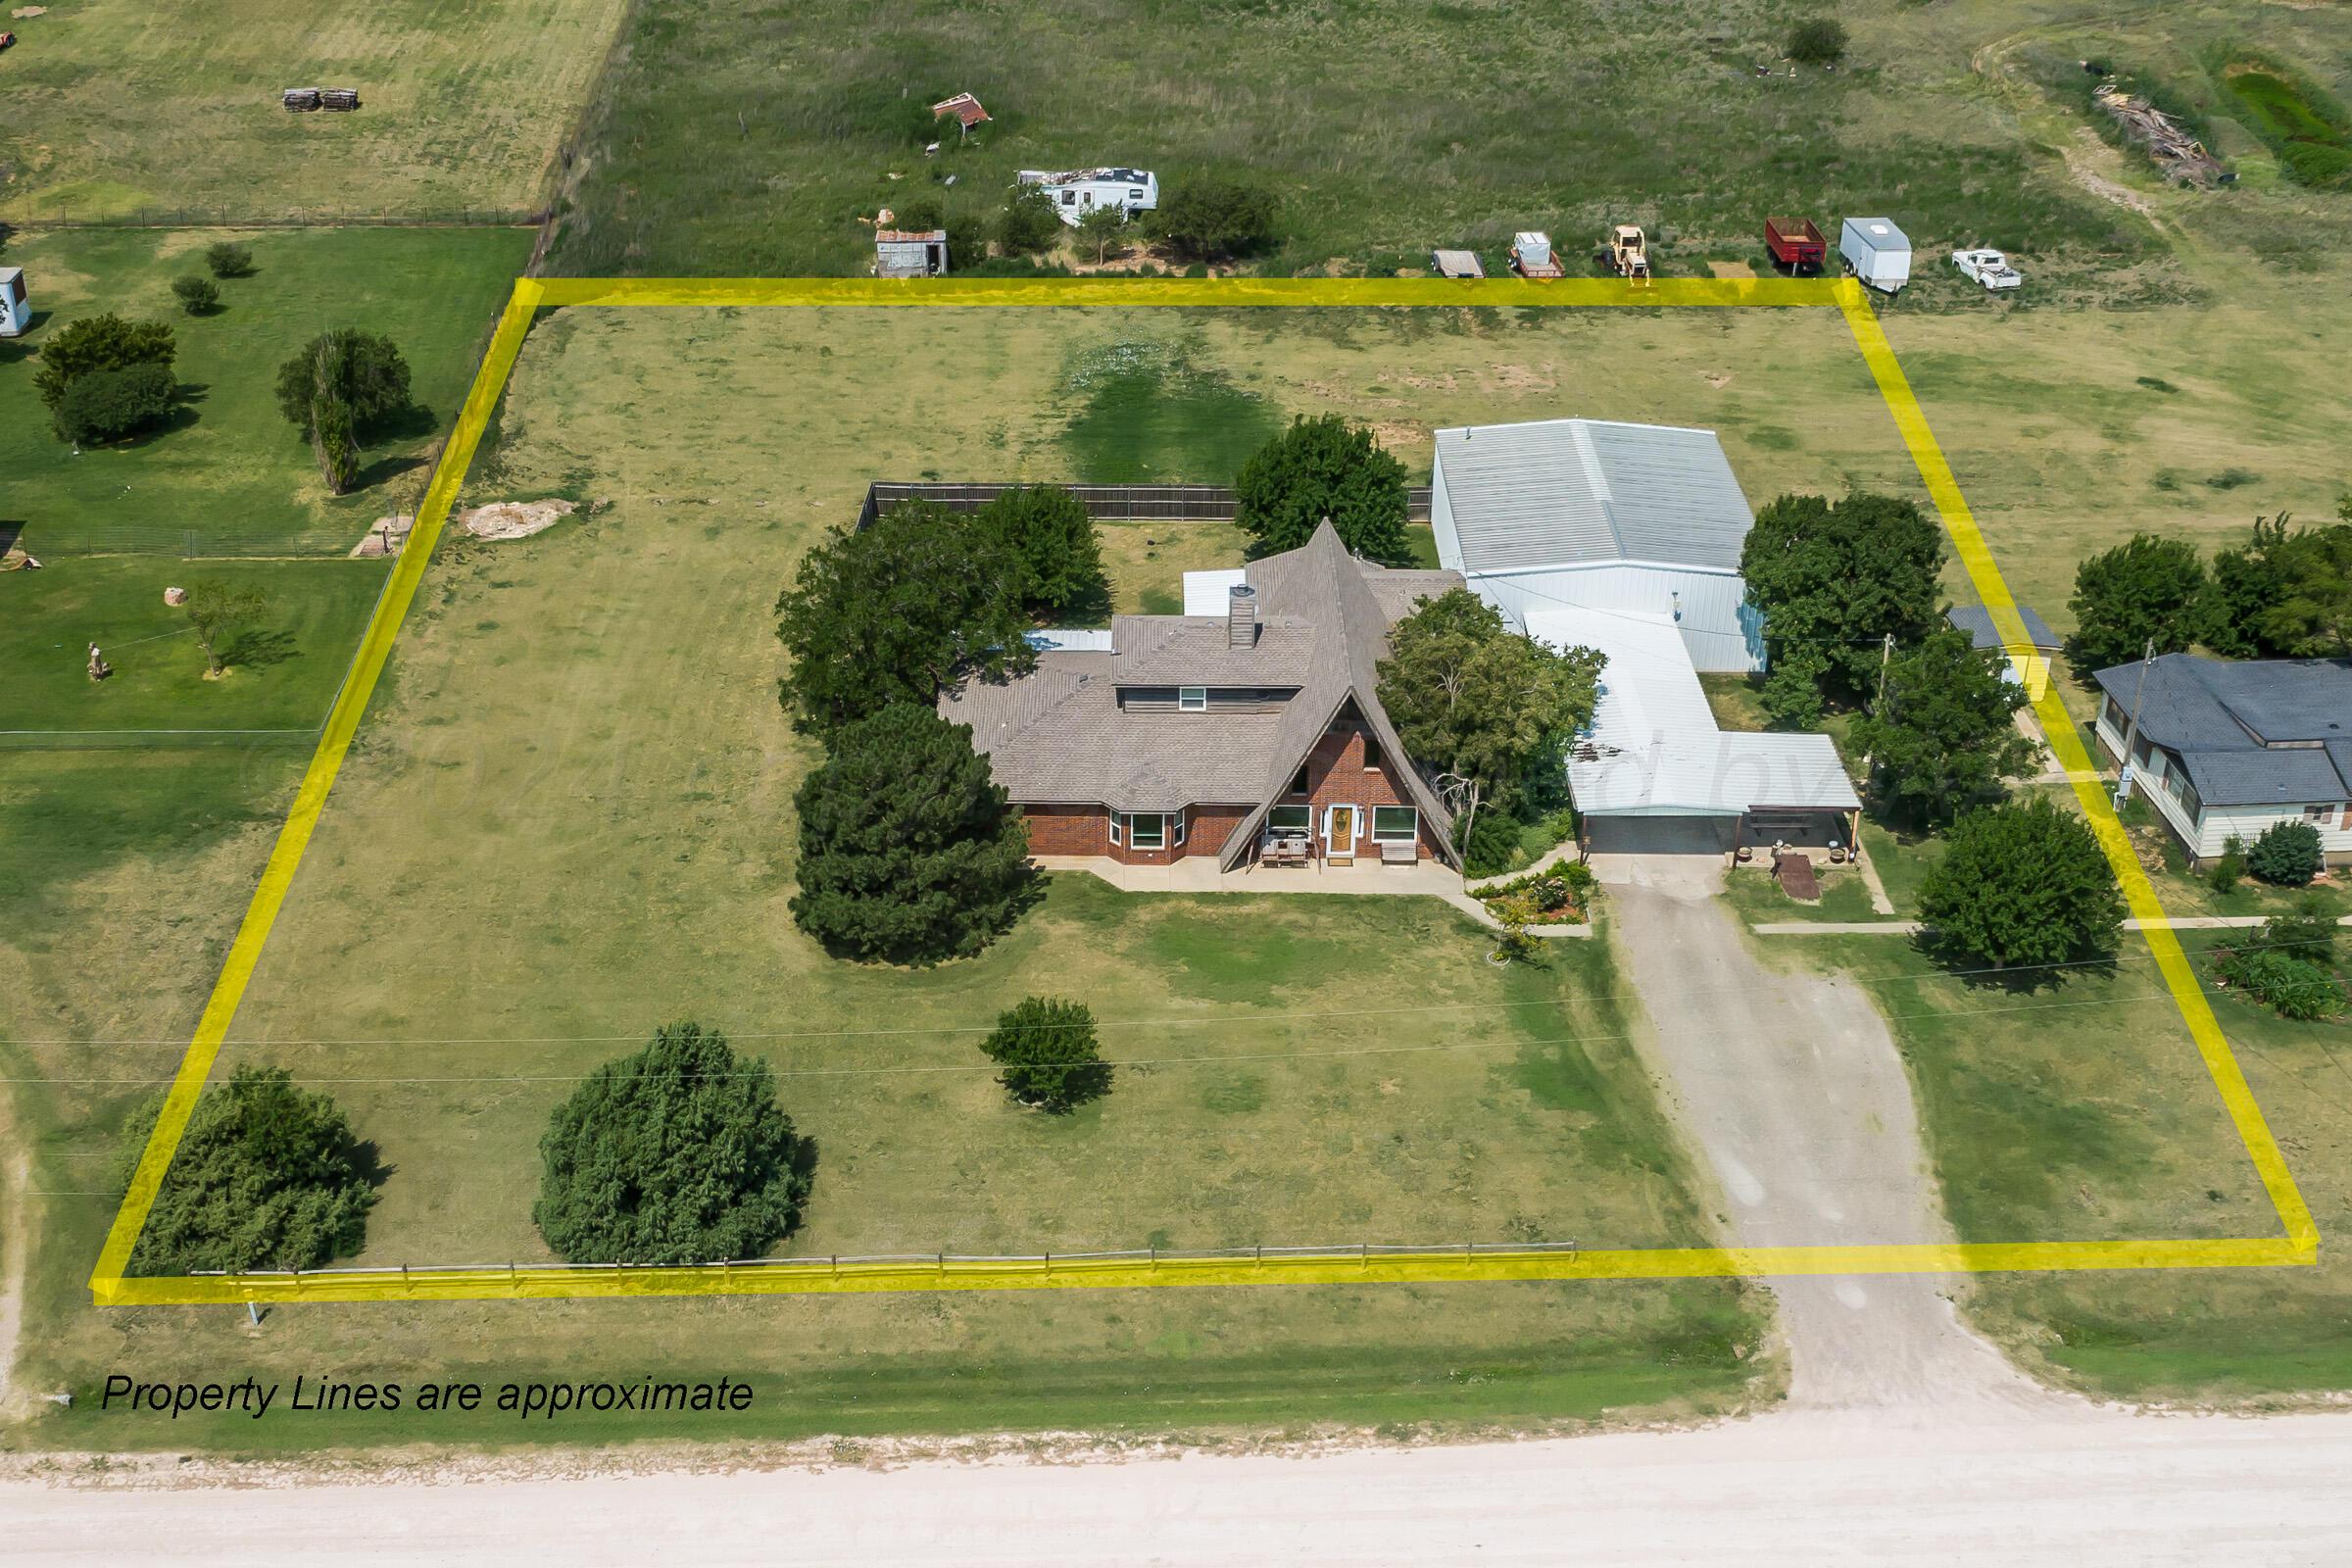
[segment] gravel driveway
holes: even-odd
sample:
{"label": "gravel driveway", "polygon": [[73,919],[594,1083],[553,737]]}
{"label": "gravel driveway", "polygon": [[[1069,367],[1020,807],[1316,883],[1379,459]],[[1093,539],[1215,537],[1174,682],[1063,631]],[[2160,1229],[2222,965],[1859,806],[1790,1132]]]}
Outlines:
{"label": "gravel driveway", "polygon": [[[1774,971],[1763,963],[1719,893],[1723,866],[1707,856],[1596,856],[1592,863],[1609,890],[1629,979],[1654,1026],[1644,1048],[1687,1138],[1716,1175],[1727,1240],[1751,1247],[1948,1241],[1951,1234],[1925,1155],[1909,1080],[1885,1022],[1862,988],[1842,980]],[[1882,1275],[1774,1279],[1792,1368],[1790,1402],[1795,1408],[1914,1410],[1946,1418],[1959,1406],[2074,1403],[2034,1384],[1959,1322],[1948,1294],[1964,1285],[1959,1277]]]}

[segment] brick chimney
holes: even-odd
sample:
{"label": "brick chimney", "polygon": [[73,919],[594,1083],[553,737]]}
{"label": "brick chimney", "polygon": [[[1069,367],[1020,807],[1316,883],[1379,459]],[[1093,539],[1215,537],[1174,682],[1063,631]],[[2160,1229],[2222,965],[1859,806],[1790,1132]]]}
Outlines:
{"label": "brick chimney", "polygon": [[1238,649],[1253,648],[1258,631],[1254,589],[1247,584],[1235,584],[1229,590],[1228,626],[1230,647]]}

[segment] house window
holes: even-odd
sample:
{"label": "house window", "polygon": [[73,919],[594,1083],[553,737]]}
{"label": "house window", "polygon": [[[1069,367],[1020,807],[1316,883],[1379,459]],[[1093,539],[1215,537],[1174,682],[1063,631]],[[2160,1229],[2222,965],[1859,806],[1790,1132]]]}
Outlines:
{"label": "house window", "polygon": [[1366,770],[1377,771],[1382,770],[1382,754],[1377,738],[1368,733],[1363,738],[1363,765]]}
{"label": "house window", "polygon": [[2302,819],[2305,823],[2322,827],[2327,826],[2337,809],[2333,805],[2314,805],[2304,807]]}
{"label": "house window", "polygon": [[1306,764],[1301,763],[1287,792],[1296,796],[1306,796],[1309,792],[1308,769]]}
{"label": "house window", "polygon": [[1167,817],[1160,813],[1134,813],[1127,816],[1130,847],[1139,850],[1159,850],[1167,847]]}
{"label": "house window", "polygon": [[1074,190],[1064,190],[1061,194],[1061,204],[1066,207],[1076,205],[1077,195]]}
{"label": "house window", "polygon": [[2180,795],[2180,804],[2187,813],[2192,824],[2201,831],[2202,805],[2200,797],[2192,785],[2183,782]]}
{"label": "house window", "polygon": [[2154,754],[2152,744],[2146,737],[2142,736],[2135,741],[2132,752],[2137,768],[2142,771],[2151,770]]}
{"label": "house window", "polygon": [[1121,813],[1112,812],[1109,816],[1109,826],[1108,831],[1110,843],[1115,846],[1123,844],[1123,827],[1124,819]]}
{"label": "house window", "polygon": [[1178,688],[1178,707],[1181,711],[1203,711],[1207,706],[1207,688],[1198,686],[1190,686]]}
{"label": "house window", "polygon": [[1416,808],[1376,806],[1372,810],[1372,838],[1379,843],[1411,843],[1417,838],[1418,812]]}
{"label": "house window", "polygon": [[1311,830],[1312,808],[1304,805],[1273,806],[1268,811],[1267,826],[1269,830],[1278,833],[1305,833]]}

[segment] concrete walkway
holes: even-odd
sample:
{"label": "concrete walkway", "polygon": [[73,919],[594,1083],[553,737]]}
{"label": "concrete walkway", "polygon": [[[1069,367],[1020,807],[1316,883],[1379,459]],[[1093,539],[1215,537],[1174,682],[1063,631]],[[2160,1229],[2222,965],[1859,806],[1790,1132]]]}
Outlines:
{"label": "concrete walkway", "polygon": [[[1735,1245],[1759,1247],[1909,1243],[1948,1240],[1951,1234],[1927,1163],[1908,1077],[1886,1023],[1862,989],[1842,979],[1777,972],[1763,963],[1720,895],[1723,866],[1699,857],[1607,857],[1593,862],[1611,896],[1632,983],[1654,1026],[1643,1046],[1688,1137],[1728,1200],[1723,1228]],[[1945,1421],[1960,1412],[2065,1406],[2069,1402],[2031,1382],[1961,1323],[1947,1295],[1958,1279],[1922,1275],[1772,1280],[1792,1368],[1790,1402],[1797,1409],[1894,1411],[1897,1421]]]}
{"label": "concrete walkway", "polygon": [[[1103,857],[1033,855],[1032,861],[1045,870],[1091,874],[1128,893],[1420,896],[1440,899],[1490,929],[1500,930],[1502,925],[1467,891],[1461,875],[1435,861],[1424,860],[1410,866],[1388,866],[1367,858],[1352,866],[1259,867],[1223,873],[1210,857],[1189,858],[1163,866],[1132,865]],[[1530,925],[1529,933],[1541,937],[1585,938],[1593,933],[1588,924]]]}

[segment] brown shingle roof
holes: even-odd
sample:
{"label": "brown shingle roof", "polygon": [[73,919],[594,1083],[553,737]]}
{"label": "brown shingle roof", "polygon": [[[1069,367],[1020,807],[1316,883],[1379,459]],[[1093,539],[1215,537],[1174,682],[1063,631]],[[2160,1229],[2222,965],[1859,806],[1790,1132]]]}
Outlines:
{"label": "brown shingle roof", "polygon": [[[990,758],[996,778],[1017,802],[1040,804],[1097,804],[1121,811],[1171,811],[1205,803],[1256,808],[1224,850],[1228,865],[1243,856],[1267,806],[1277,799],[1318,740],[1351,703],[1389,756],[1407,755],[1377,699],[1377,662],[1389,654],[1388,627],[1420,601],[1462,584],[1453,571],[1395,571],[1353,559],[1327,523],[1302,548],[1253,563],[1247,577],[1257,593],[1260,628],[1252,647],[1233,648],[1224,617],[1124,615],[1113,618],[1112,651],[1042,653],[1034,673],[1009,680],[970,680],[941,700],[942,715],[973,727],[975,748]],[[1293,692],[1277,711],[1146,712],[1119,707],[1120,686],[1242,686]],[[1450,817],[1425,781],[1410,767],[1395,770],[1448,855]]]}

